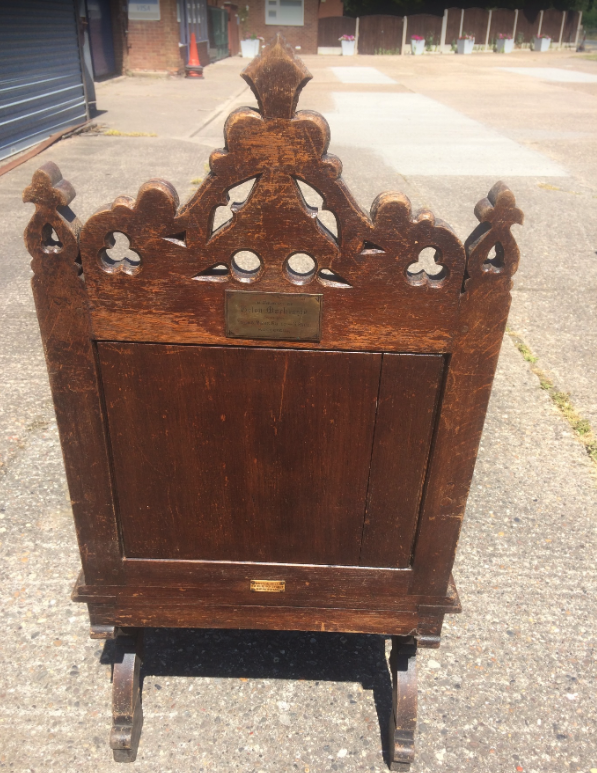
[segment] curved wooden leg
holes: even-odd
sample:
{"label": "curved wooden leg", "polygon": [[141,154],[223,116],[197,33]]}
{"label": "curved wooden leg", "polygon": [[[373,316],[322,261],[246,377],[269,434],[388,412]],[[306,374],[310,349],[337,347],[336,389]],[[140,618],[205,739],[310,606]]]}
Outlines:
{"label": "curved wooden leg", "polygon": [[393,709],[390,725],[390,742],[389,746],[391,770],[396,771],[408,771],[410,764],[414,761],[415,753],[414,737],[417,717],[416,642],[413,637],[393,636],[392,641],[392,649],[390,657],[390,668],[392,676],[393,690]]}
{"label": "curved wooden leg", "polygon": [[143,629],[117,629],[116,642],[116,655],[113,671],[113,724],[110,737],[110,744],[116,762],[135,762],[143,721],[140,675],[142,659]]}

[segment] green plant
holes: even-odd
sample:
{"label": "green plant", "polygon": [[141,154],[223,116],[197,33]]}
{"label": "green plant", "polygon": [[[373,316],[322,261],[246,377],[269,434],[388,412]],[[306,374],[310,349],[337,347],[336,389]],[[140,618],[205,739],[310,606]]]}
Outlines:
{"label": "green plant", "polygon": [[597,437],[589,421],[579,414],[570,397],[569,393],[558,390],[553,381],[536,363],[538,358],[520,336],[508,327],[507,331],[524,360],[529,363],[531,371],[537,376],[540,388],[547,392],[552,402],[568,423],[577,438],[584,447],[586,452],[595,465],[597,465]]}

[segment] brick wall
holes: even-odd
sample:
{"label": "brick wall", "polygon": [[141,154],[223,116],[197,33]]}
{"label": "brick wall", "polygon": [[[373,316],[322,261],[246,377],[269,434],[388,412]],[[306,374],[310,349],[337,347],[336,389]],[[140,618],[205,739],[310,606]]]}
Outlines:
{"label": "brick wall", "polygon": [[128,21],[128,51],[125,55],[125,70],[134,72],[145,71],[154,71],[174,73],[181,71],[183,67],[179,46],[180,34],[180,29],[176,14],[176,0],[160,0],[160,21]]}
{"label": "brick wall", "polygon": [[318,14],[319,18],[340,17],[344,16],[344,11],[343,0],[321,0],[319,7],[319,12]]}
{"label": "brick wall", "polygon": [[[265,0],[249,0],[249,6],[248,19],[245,27],[248,37],[253,33],[264,38],[267,43],[279,32],[283,35],[288,43],[293,47],[300,46],[300,54],[317,54],[318,16],[319,0],[304,0],[304,26],[265,25]],[[242,37],[245,30],[241,30]]]}

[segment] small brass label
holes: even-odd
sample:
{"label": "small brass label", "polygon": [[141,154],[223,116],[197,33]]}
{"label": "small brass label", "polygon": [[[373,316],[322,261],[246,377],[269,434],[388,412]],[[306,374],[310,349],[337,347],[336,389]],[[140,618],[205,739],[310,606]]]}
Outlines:
{"label": "small brass label", "polygon": [[285,592],[285,580],[250,580],[250,590],[256,592]]}
{"label": "small brass label", "polygon": [[322,294],[288,293],[266,293],[239,291],[226,291],[226,336],[236,338],[305,341],[319,341],[321,336],[321,326]]}

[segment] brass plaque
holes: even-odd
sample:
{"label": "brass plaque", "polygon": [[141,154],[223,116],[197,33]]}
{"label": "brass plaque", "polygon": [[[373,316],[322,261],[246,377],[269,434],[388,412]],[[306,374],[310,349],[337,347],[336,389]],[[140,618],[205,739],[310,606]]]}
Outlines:
{"label": "brass plaque", "polygon": [[250,590],[256,592],[285,592],[285,580],[250,580]]}
{"label": "brass plaque", "polygon": [[233,338],[305,341],[319,341],[321,333],[322,294],[288,293],[269,293],[238,291],[226,291],[226,335]]}

